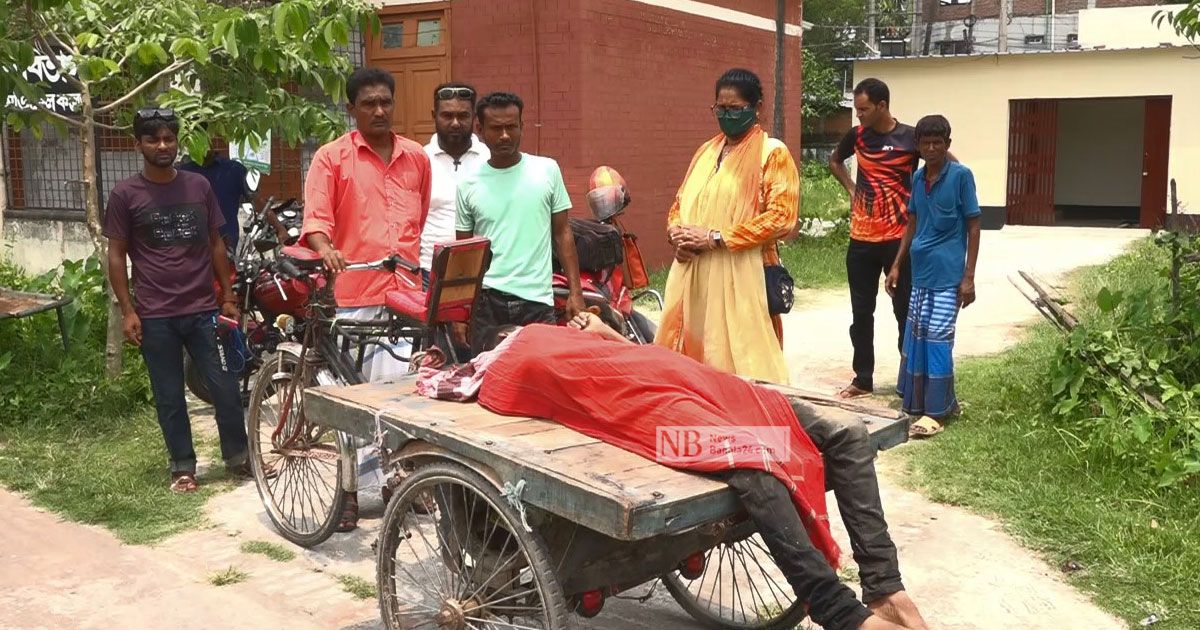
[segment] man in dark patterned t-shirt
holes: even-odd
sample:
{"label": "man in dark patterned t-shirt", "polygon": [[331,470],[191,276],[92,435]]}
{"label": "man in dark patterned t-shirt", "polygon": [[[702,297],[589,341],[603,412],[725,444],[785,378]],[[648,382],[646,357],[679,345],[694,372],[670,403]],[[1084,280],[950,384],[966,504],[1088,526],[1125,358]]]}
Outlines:
{"label": "man in dark patterned t-shirt", "polygon": [[[170,109],[139,110],[134,121],[135,146],[144,158],[143,172],[117,183],[109,196],[103,233],[108,239],[108,277],[124,316],[123,331],[128,342],[139,347],[148,370],[159,421],[169,455],[173,492],[195,492],[196,460],[185,399],[182,354],[185,350],[204,376],[213,397],[223,459],[232,473],[247,474],[247,441],[236,375],[223,366],[218,353],[217,313],[237,321],[239,315],[230,280],[231,271],[220,232],[224,219],[213,189],[202,175],[177,170],[173,165],[178,152],[178,121]],[[214,271],[222,290],[219,310],[213,289]],[[131,295],[125,257],[133,263]]]}
{"label": "man in dark patterned t-shirt", "polygon": [[[919,154],[913,127],[899,122],[890,113],[890,95],[887,85],[877,79],[869,78],[860,82],[854,89],[855,110],[861,124],[848,132],[839,144],[829,161],[830,169],[851,195],[851,236],[846,262],[853,318],[849,332],[854,350],[853,361],[854,379],[839,395],[845,399],[862,396],[873,392],[874,348],[874,315],[881,276],[887,275],[906,228],[913,173],[918,166]],[[902,342],[908,307],[910,272],[906,261],[902,269],[892,306],[898,327],[897,346]],[[844,163],[851,155],[857,159],[857,183],[851,177]]]}

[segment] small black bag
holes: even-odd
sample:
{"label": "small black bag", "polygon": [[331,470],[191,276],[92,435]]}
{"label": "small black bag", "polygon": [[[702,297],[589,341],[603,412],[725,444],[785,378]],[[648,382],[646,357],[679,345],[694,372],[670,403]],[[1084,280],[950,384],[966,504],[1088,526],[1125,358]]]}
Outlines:
{"label": "small black bag", "polygon": [[787,269],[781,265],[769,265],[764,267],[765,281],[769,315],[780,315],[789,313],[793,306],[794,300],[794,281]]}
{"label": "small black bag", "polygon": [[[619,230],[611,225],[591,220],[571,218],[569,222],[573,233],[580,270],[588,271],[600,271],[620,265],[624,259],[624,243]],[[562,270],[555,250],[553,263],[556,270]]]}

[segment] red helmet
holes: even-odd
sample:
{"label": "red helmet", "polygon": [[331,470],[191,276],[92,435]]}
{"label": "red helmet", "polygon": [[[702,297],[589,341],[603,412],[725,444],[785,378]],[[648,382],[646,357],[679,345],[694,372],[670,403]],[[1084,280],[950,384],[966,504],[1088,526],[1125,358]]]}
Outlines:
{"label": "red helmet", "polygon": [[600,166],[594,170],[589,179],[589,191],[587,195],[588,204],[596,220],[603,222],[621,213],[630,202],[630,197],[625,180],[615,169],[607,166]]}

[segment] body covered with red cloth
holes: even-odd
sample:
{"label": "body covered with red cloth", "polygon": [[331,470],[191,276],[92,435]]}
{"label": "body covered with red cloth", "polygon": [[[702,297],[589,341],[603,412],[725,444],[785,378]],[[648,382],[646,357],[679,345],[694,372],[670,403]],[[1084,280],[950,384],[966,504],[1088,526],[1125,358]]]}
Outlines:
{"label": "body covered with red cloth", "polygon": [[[825,498],[824,470],[821,455],[798,421],[785,395],[712,368],[660,346],[625,344],[566,327],[530,325],[515,333],[484,373],[478,403],[496,414],[545,418],[648,459],[693,472],[712,473],[739,468],[763,470],[778,478],[788,489],[813,544],[834,568],[840,554],[829,528]],[[732,458],[729,453],[668,460],[658,457],[660,429],[700,428],[708,435],[734,435],[736,443],[745,444],[766,435],[781,436],[787,444],[770,444],[770,455]]]}

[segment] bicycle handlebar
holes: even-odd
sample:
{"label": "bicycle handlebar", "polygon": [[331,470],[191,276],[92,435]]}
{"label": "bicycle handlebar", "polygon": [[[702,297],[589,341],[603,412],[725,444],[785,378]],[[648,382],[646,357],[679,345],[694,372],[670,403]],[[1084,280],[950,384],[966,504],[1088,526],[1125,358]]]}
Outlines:
{"label": "bicycle handlebar", "polygon": [[[404,269],[416,275],[420,270],[419,266],[396,254],[375,261],[347,264],[345,268],[347,271],[384,270],[394,273],[399,269]],[[285,258],[281,258],[276,263],[276,270],[280,275],[290,278],[298,278],[305,274],[294,264]]]}
{"label": "bicycle handlebar", "polygon": [[390,256],[376,261],[360,263],[346,264],[346,270],[379,270],[383,269],[394,273],[398,268],[402,268],[413,273],[419,273],[419,266],[396,254]]}

